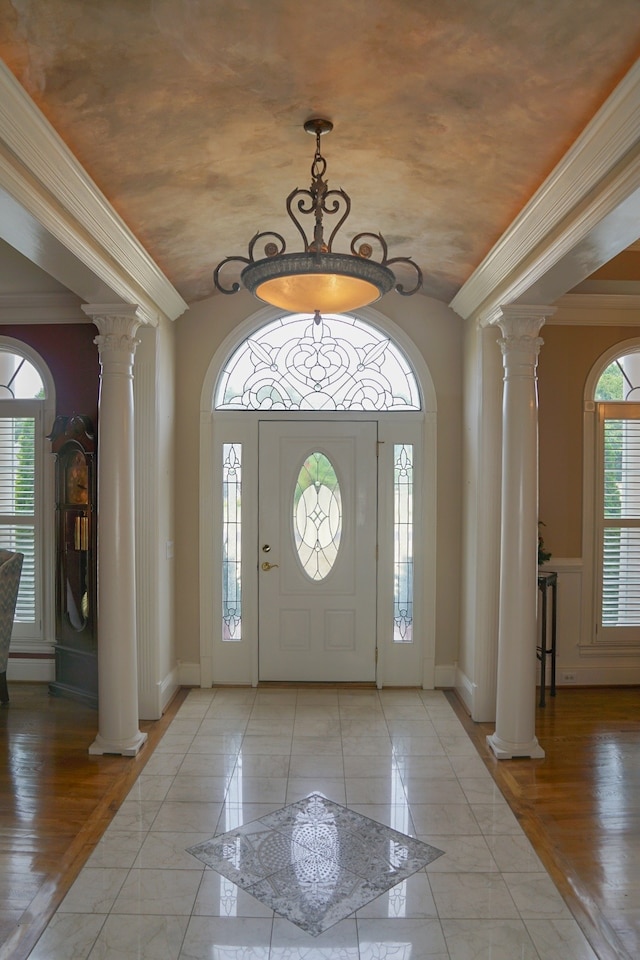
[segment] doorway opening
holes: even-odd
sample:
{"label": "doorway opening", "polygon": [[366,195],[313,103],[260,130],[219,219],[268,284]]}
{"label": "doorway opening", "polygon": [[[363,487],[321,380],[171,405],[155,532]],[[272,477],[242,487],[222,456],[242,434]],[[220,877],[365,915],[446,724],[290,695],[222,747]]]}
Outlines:
{"label": "doorway opening", "polygon": [[201,426],[201,684],[275,682],[374,682],[381,685],[433,686],[435,603],[435,394],[426,365],[407,360],[420,354],[394,324],[368,310],[368,317],[330,316],[317,325],[309,315],[280,316],[264,310],[224,343],[212,361],[204,387]]}

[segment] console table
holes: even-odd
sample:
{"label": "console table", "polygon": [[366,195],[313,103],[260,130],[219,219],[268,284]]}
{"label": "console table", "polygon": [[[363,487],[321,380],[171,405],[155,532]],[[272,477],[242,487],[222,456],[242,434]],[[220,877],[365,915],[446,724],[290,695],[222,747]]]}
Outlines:
{"label": "console table", "polygon": [[[539,706],[544,707],[546,703],[545,697],[546,693],[546,665],[547,657],[551,655],[551,672],[550,695],[556,696],[556,639],[557,573],[550,571],[539,574],[537,580],[541,598],[540,642],[537,648],[537,658],[541,661],[540,680],[540,695]],[[550,646],[548,646],[547,632],[548,624],[548,596],[549,588],[551,588],[551,631]]]}

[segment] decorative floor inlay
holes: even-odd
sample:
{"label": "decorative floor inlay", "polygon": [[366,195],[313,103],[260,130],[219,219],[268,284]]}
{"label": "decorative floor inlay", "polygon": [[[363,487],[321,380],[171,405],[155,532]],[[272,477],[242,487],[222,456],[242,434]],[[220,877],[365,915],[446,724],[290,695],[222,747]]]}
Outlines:
{"label": "decorative floor inlay", "polygon": [[224,876],[312,936],[316,936],[441,856],[443,851],[410,837],[337,804],[317,792],[277,811],[227,833],[188,848],[188,852]]}

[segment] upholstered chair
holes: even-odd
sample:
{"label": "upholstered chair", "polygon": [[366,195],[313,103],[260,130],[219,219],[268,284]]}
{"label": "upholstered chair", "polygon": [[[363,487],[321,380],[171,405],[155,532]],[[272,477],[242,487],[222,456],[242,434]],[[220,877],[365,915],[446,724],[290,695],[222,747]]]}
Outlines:
{"label": "upholstered chair", "polygon": [[23,560],[23,554],[0,549],[0,704],[9,703],[6,674],[10,643]]}

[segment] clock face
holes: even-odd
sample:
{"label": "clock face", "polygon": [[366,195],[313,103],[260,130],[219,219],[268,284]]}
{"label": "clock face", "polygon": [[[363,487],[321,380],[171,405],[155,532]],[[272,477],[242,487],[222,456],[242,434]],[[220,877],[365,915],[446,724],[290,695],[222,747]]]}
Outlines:
{"label": "clock face", "polygon": [[88,469],[86,459],[84,455],[81,451],[75,451],[70,456],[67,462],[66,471],[66,482],[65,491],[67,503],[76,504],[84,504],[88,503]]}

